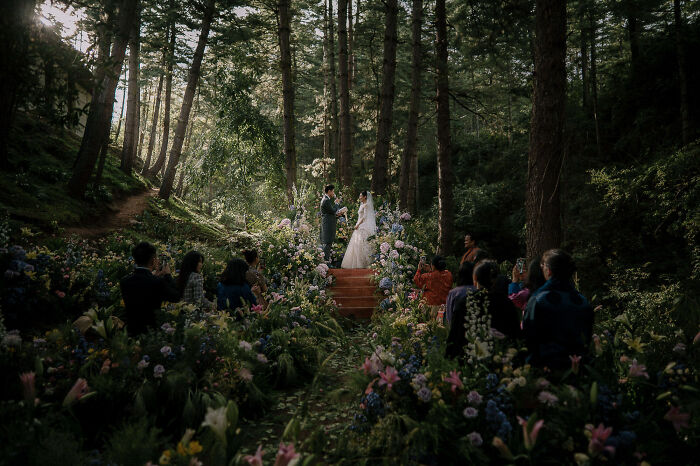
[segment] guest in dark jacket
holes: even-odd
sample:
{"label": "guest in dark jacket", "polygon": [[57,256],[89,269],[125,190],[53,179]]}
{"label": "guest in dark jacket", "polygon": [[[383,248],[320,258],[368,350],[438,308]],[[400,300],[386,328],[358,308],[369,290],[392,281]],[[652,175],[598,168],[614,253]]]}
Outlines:
{"label": "guest in dark jacket", "polygon": [[447,325],[451,324],[454,313],[457,306],[464,306],[467,293],[477,290],[473,283],[473,273],[474,265],[470,262],[465,262],[460,265],[457,277],[457,286],[448,293],[446,304],[445,317],[445,321]]}
{"label": "guest in dark jacket", "polygon": [[221,276],[221,280],[217,286],[217,306],[219,310],[229,309],[234,310],[244,307],[246,304],[257,305],[257,300],[250,286],[246,280],[246,274],[249,268],[248,264],[243,260],[239,258],[233,258],[227,265]]}
{"label": "guest in dark jacket", "polygon": [[464,324],[466,316],[467,305],[475,305],[482,309],[486,306],[484,302],[488,301],[487,311],[491,318],[491,328],[496,330],[508,337],[515,338],[519,336],[520,327],[519,322],[519,312],[502,290],[498,280],[499,274],[498,264],[494,261],[486,260],[480,262],[474,267],[473,280],[477,290],[471,293],[466,294],[464,301],[455,303],[453,316],[447,341],[447,357],[460,357],[464,355],[464,347],[467,343]]}
{"label": "guest in dark jacket", "polygon": [[572,281],[575,265],[571,256],[565,250],[553,249],[543,253],[541,264],[546,283],[534,292],[526,307],[523,322],[523,330],[529,352],[528,360],[531,364],[555,370],[568,368],[571,364],[570,356],[584,356],[591,338],[594,315],[589,302],[575,288]]}
{"label": "guest in dark jacket", "polygon": [[[176,302],[180,300],[180,293],[173,279],[172,279],[169,265],[165,263],[160,266],[155,247],[149,243],[143,242],[135,246],[132,253],[135,263],[135,267],[132,273],[121,280],[120,286],[125,307],[125,317],[127,330],[130,335],[136,335],[146,332],[148,328],[156,327],[155,313],[161,306],[163,301]],[[154,275],[153,270],[158,270]]]}

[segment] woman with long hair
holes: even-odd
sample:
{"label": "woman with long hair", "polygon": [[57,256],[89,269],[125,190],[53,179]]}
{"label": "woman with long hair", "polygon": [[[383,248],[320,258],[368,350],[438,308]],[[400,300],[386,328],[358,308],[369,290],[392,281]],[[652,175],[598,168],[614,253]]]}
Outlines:
{"label": "woman with long hair", "polygon": [[237,310],[247,305],[257,305],[257,300],[251,288],[246,279],[246,274],[249,268],[248,264],[243,259],[237,258],[233,258],[227,265],[225,269],[221,274],[220,281],[217,286],[217,306],[219,310],[223,310],[228,309],[233,310]]}
{"label": "woman with long hair", "polygon": [[200,253],[196,251],[190,251],[183,257],[177,284],[183,301],[187,303],[196,305],[204,309],[209,309],[214,305],[206,297],[204,291],[204,281],[201,272],[204,261],[204,256]]}

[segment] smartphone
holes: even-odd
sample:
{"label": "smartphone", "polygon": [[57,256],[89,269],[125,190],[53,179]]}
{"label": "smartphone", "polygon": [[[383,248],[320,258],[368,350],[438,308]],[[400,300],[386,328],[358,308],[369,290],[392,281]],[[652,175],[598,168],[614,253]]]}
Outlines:
{"label": "smartphone", "polygon": [[167,255],[163,254],[162,253],[159,257],[160,266],[159,266],[161,271],[166,265],[167,265],[169,261],[169,257]]}
{"label": "smartphone", "polygon": [[516,266],[520,274],[521,273],[522,274],[524,270],[525,260],[525,258],[518,258],[516,262]]}

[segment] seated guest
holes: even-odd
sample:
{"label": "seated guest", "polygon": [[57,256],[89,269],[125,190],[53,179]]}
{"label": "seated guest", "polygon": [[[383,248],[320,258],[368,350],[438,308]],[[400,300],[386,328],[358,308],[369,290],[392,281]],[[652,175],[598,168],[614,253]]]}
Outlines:
{"label": "seated guest", "polygon": [[203,309],[212,309],[213,303],[206,299],[204,292],[204,280],[201,271],[203,266],[204,258],[202,254],[196,251],[190,251],[184,256],[178,278],[178,288],[181,293],[183,301],[189,304],[193,304]]}
{"label": "seated guest", "polygon": [[[180,300],[180,294],[170,273],[170,266],[164,262],[160,267],[155,247],[147,242],[142,242],[135,246],[132,252],[135,263],[135,267],[133,272],[121,280],[120,286],[125,308],[125,318],[128,332],[131,336],[143,333],[149,328],[156,328],[155,312],[161,307],[163,301],[176,302]],[[153,270],[158,270],[154,275]]]}
{"label": "seated guest", "polygon": [[531,364],[555,370],[568,368],[571,364],[569,356],[581,356],[585,354],[591,338],[594,315],[591,307],[586,298],[575,289],[572,281],[575,265],[571,255],[560,249],[550,249],[542,255],[541,267],[546,283],[534,292],[526,307],[523,322],[523,330],[529,352],[528,360]]}
{"label": "seated guest", "polygon": [[258,303],[260,304],[265,308],[267,307],[267,303],[264,299],[262,293],[267,292],[268,288],[267,281],[260,269],[260,259],[257,250],[244,250],[244,256],[249,268],[246,274],[246,279],[250,286],[253,287],[257,286],[260,290],[255,293]]}
{"label": "seated guest", "polygon": [[462,257],[460,265],[467,262],[477,263],[480,259],[478,260],[476,256],[480,250],[477,246],[474,237],[469,233],[465,235],[464,244],[466,251]]}
{"label": "seated guest", "polygon": [[447,296],[452,287],[453,279],[451,272],[445,269],[447,266],[445,260],[440,256],[435,256],[432,261],[432,267],[421,261],[414,277],[414,283],[416,287],[424,289],[424,297],[428,305],[433,306],[441,306],[446,304]]}
{"label": "seated guest", "polygon": [[510,299],[519,309],[524,310],[530,296],[546,282],[540,264],[542,259],[538,257],[530,262],[527,272],[521,274],[515,265],[512,272],[512,281],[509,286],[508,290]]}
{"label": "seated guest", "polygon": [[451,290],[448,294],[446,302],[445,320],[448,325],[452,322],[452,317],[456,306],[465,304],[466,294],[477,289],[473,284],[473,271],[474,265],[470,262],[465,262],[461,264],[458,273],[456,287]]}
{"label": "seated guest", "polygon": [[491,318],[491,327],[508,337],[514,338],[518,336],[520,328],[519,321],[519,312],[506,295],[496,289],[499,272],[497,262],[488,260],[479,262],[474,268],[473,279],[477,291],[466,294],[464,303],[456,304],[452,317],[452,322],[448,336],[446,353],[448,357],[460,357],[464,355],[464,347],[467,343],[464,322],[467,317],[467,306],[475,305],[483,310],[485,301],[489,301],[487,311]]}
{"label": "seated guest", "polygon": [[238,258],[233,258],[227,265],[221,276],[221,279],[217,286],[217,306],[219,310],[223,310],[227,309],[234,310],[238,309],[248,304],[257,305],[257,300],[250,286],[246,280],[246,273],[249,268],[247,263],[243,260]]}

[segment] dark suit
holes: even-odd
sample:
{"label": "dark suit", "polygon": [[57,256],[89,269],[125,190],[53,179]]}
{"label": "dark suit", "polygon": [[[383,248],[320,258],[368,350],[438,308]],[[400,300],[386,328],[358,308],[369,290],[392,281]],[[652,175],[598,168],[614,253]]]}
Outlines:
{"label": "dark suit", "polygon": [[161,306],[163,301],[176,302],[180,300],[180,293],[174,281],[170,275],[159,277],[152,274],[150,270],[142,268],[136,268],[132,273],[121,280],[120,286],[125,306],[125,317],[128,333],[132,335],[144,333],[149,327],[155,328],[156,324],[155,313]]}
{"label": "dark suit", "polygon": [[335,240],[336,234],[337,217],[336,213],[341,208],[329,196],[324,195],[320,208],[322,217],[321,221],[320,240],[324,252],[324,256],[326,261],[330,260],[332,246]]}

